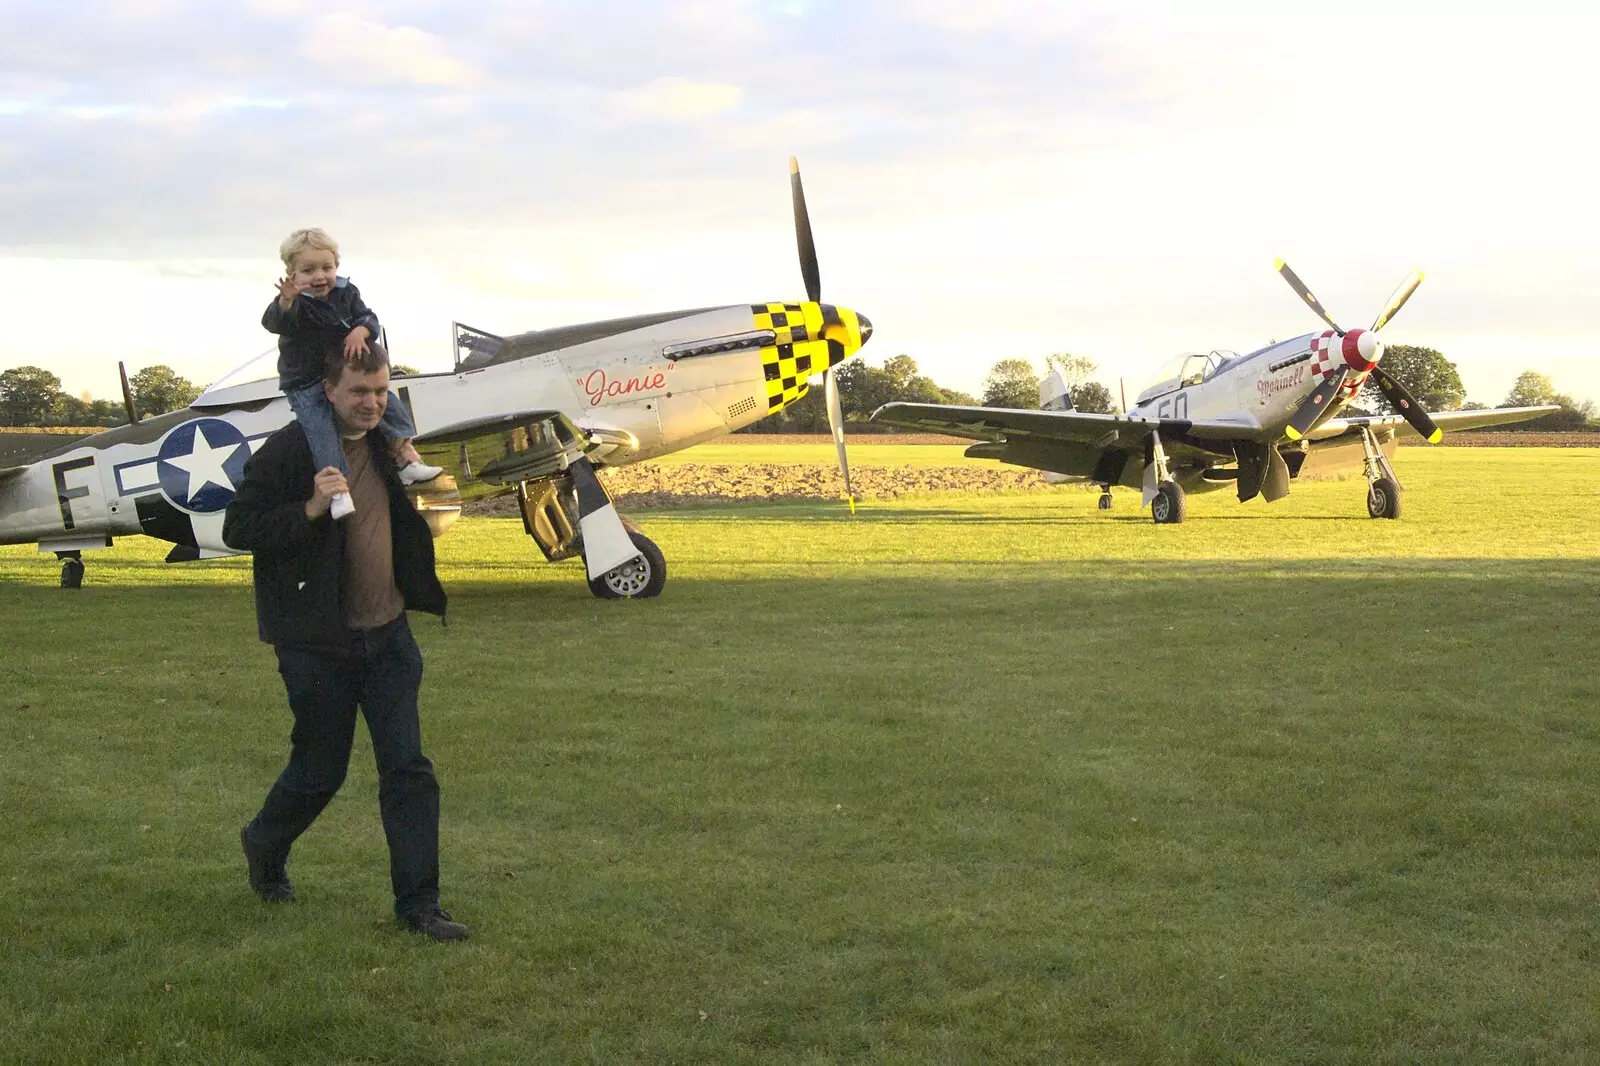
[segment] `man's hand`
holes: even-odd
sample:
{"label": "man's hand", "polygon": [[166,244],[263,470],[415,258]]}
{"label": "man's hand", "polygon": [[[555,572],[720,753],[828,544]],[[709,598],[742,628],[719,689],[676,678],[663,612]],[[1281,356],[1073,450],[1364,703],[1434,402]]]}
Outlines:
{"label": "man's hand", "polygon": [[279,293],[278,302],[279,307],[284,310],[289,310],[298,294],[304,290],[304,284],[291,274],[278,280],[277,285]]}
{"label": "man's hand", "polygon": [[337,467],[330,466],[324,468],[316,474],[314,496],[305,504],[305,512],[309,520],[316,520],[328,512],[333,496],[341,492],[348,492],[349,488],[344,475]]}
{"label": "man's hand", "polygon": [[368,352],[367,340],[371,334],[367,327],[363,325],[358,325],[351,330],[344,340],[343,351],[344,358],[348,360],[354,358],[359,354]]}

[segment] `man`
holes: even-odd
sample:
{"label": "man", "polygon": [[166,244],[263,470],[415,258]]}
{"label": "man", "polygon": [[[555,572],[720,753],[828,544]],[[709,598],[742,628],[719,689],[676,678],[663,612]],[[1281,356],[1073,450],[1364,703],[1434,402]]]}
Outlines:
{"label": "man", "polygon": [[[380,776],[380,811],[389,846],[396,919],[401,926],[442,941],[465,940],[471,931],[438,907],[439,788],[430,762],[422,753],[417,699],[422,673],[422,657],[407,625],[407,608],[445,615],[446,597],[436,575],[430,529],[405,496],[386,442],[376,430],[388,404],[389,360],[380,345],[347,361],[340,352],[329,357],[323,386],[335,416],[351,472],[348,478],[335,467],[315,468],[305,433],[296,421],[273,434],[247,463],[243,482],[226,512],[223,541],[254,554],[254,585],[260,638],[275,647],[294,720],[289,761],[256,817],[240,831],[252,888],[267,902],[291,902],[295,896],[285,868],[291,846],[329,803],[346,776],[358,704],[367,721]],[[339,492],[352,493],[355,514],[335,523],[328,511]]]}

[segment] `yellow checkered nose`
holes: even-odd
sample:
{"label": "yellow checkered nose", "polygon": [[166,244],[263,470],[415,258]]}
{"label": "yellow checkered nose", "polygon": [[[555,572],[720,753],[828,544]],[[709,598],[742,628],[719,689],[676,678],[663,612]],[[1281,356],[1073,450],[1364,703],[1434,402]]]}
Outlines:
{"label": "yellow checkered nose", "polygon": [[769,413],[779,410],[806,396],[811,376],[821,374],[856,353],[872,334],[871,320],[850,309],[823,303],[806,302],[752,305],[753,329],[772,333],[772,341],[760,349],[765,379]]}

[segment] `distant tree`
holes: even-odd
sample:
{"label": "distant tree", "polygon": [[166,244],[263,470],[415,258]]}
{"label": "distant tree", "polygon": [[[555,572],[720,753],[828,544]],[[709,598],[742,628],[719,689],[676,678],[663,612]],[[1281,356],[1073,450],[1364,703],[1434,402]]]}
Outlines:
{"label": "distant tree", "polygon": [[129,381],[140,416],[158,415],[186,407],[203,391],[165,365],[156,364],[138,371]]}
{"label": "distant tree", "polygon": [[1569,394],[1558,392],[1550,376],[1530,370],[1520,374],[1501,407],[1556,405],[1561,409],[1542,417],[1509,428],[1538,431],[1570,432],[1586,429],[1596,416],[1596,406],[1592,400],[1578,400]]}
{"label": "distant tree", "polygon": [[35,426],[44,424],[57,404],[61,383],[57,376],[39,367],[30,365],[13,368],[0,373],[0,416],[8,426]]}
{"label": "distant tree", "polygon": [[1520,374],[1501,406],[1506,407],[1537,406],[1555,402],[1557,392],[1553,382],[1547,375],[1528,369]]}
{"label": "distant tree", "polygon": [[1460,406],[1463,411],[1488,411],[1489,405],[1485,403],[1480,403],[1476,400],[1469,400]]}
{"label": "distant tree", "polygon": [[978,398],[968,393],[958,390],[940,388],[941,397],[937,402],[948,405],[963,406],[979,406]]}
{"label": "distant tree", "polygon": [[[1409,345],[1386,345],[1382,359],[1382,368],[1409,391],[1427,411],[1456,410],[1465,398],[1466,391],[1456,366],[1435,349]],[[1391,412],[1395,410],[1378,388],[1376,381],[1369,377],[1362,389],[1362,403],[1378,412]]]}
{"label": "distant tree", "polygon": [[1009,408],[1030,409],[1037,408],[1039,401],[1039,378],[1030,362],[1023,359],[1005,359],[994,364],[984,383],[983,403],[987,406]]}
{"label": "distant tree", "polygon": [[1073,387],[1069,391],[1075,408],[1080,411],[1092,413],[1112,413],[1116,410],[1113,398],[1109,390],[1097,381],[1090,381]]}
{"label": "distant tree", "polygon": [[404,364],[395,363],[390,366],[391,376],[418,376],[421,372],[417,369]]}

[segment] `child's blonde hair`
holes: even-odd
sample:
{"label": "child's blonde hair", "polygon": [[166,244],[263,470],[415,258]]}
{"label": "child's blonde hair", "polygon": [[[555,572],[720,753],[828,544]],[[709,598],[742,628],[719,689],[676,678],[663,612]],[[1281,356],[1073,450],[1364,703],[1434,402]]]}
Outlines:
{"label": "child's blonde hair", "polygon": [[295,261],[299,254],[307,248],[330,251],[334,254],[337,265],[339,255],[337,242],[323,230],[319,228],[307,228],[294,231],[280,244],[280,256],[286,268],[293,269]]}

